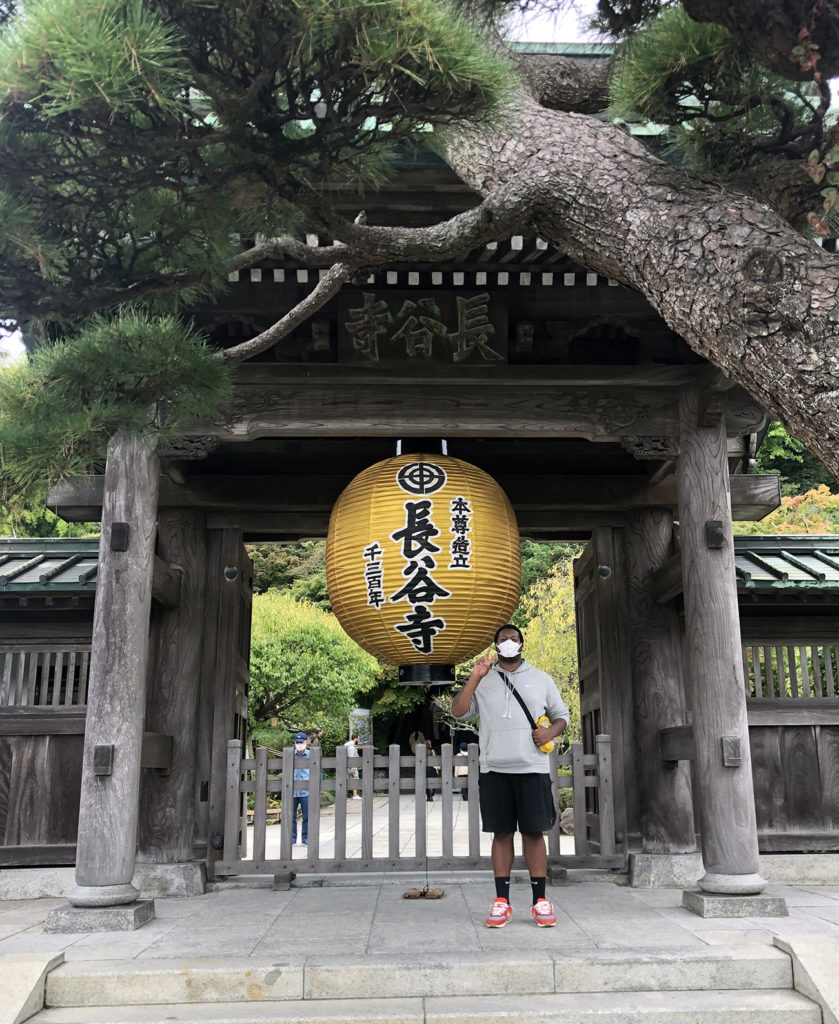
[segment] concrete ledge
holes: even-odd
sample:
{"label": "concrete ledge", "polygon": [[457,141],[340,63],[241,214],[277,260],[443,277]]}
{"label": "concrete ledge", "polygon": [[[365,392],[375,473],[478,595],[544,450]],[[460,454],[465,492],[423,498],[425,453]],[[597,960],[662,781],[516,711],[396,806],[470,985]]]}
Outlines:
{"label": "concrete ledge", "polygon": [[7,954],[0,957],[0,1024],[20,1024],[44,1009],[46,981],[48,973],[64,961],[64,953],[30,953]]}
{"label": "concrete ledge", "polygon": [[206,890],[206,865],[202,862],[186,862],[163,864],[136,862],[132,884],[140,893],[143,899],[170,897],[185,898],[204,894]]}
{"label": "concrete ledge", "polygon": [[782,917],[790,916],[786,902],[781,896],[747,895],[748,896],[715,894],[692,889],[685,889],[682,896],[682,906],[701,917],[706,918]]}
{"label": "concrete ledge", "polygon": [[153,919],[155,915],[154,901],[137,900],[133,903],[106,907],[78,907],[67,904],[52,910],[48,913],[44,927],[45,933],[80,933],[136,930]]}
{"label": "concrete ledge", "polygon": [[[280,963],[241,957],[226,957],[116,961],[70,961],[48,977],[47,998],[51,1006],[72,1007],[164,1005],[171,1010],[184,1003],[253,1002],[303,999],[305,956],[294,955],[282,958]],[[354,991],[358,999],[360,991],[357,987]]]}
{"label": "concrete ledge", "polygon": [[633,853],[629,855],[629,886],[637,888],[693,888],[704,873],[704,868],[701,853],[694,853],[677,855]]}
{"label": "concrete ledge", "polygon": [[821,1007],[823,1024],[839,1024],[839,976],[836,971],[839,964],[839,943],[824,935],[774,936],[774,944],[792,956],[794,988],[803,995],[817,1003]]}
{"label": "concrete ledge", "polygon": [[50,867],[28,868],[0,868],[0,900],[21,900],[51,897],[67,897],[75,887],[75,867]]}
{"label": "concrete ledge", "polygon": [[770,884],[810,885],[814,884],[835,885],[839,875],[839,853],[802,853],[798,854],[764,854],[759,857],[760,873]]}

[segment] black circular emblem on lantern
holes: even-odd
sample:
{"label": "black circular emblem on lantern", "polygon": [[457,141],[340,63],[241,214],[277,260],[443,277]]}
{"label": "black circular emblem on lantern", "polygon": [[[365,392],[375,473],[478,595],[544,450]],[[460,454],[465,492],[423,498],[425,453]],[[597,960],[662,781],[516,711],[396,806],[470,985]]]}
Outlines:
{"label": "black circular emblem on lantern", "polygon": [[400,488],[408,493],[418,495],[426,495],[435,493],[445,486],[447,479],[445,471],[436,464],[424,462],[415,462],[407,464],[400,468],[396,476]]}

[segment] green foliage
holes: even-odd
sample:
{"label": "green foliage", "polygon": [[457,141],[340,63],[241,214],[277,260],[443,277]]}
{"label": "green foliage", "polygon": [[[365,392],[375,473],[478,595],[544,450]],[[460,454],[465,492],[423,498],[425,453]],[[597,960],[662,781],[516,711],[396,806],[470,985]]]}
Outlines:
{"label": "green foliage", "polygon": [[254,568],[254,589],[256,593],[262,593],[270,589],[289,590],[297,600],[307,601],[327,611],[331,609],[327,591],[325,559],[325,541],[308,541],[297,544],[263,544],[247,546]]}
{"label": "green foliage", "polygon": [[525,602],[528,623],[524,630],[525,643],[524,654],[528,661],[549,674],[555,682],[571,713],[571,721],[568,729],[561,739],[563,745],[579,740],[581,735],[579,680],[578,674],[575,609],[572,558],[568,557],[554,565],[549,575],[535,584],[530,590]]}
{"label": "green foliage", "polygon": [[149,317],[134,309],[124,309],[112,320],[95,315],[73,339],[37,349],[31,360],[0,368],[0,454],[3,468],[2,499],[41,494],[46,486],[62,476],[93,471],[102,464],[109,438],[119,431],[155,432],[161,438],[174,438],[185,421],[214,412],[230,393],[229,371],[206,347],[199,337],[173,317]]}
{"label": "green foliage", "polygon": [[823,484],[836,490],[836,482],[815,457],[810,454],[802,444],[790,436],[779,422],[771,422],[756,455],[756,468],[759,473],[780,473],[782,494],[786,496],[802,494]]}
{"label": "green foliage", "polygon": [[554,566],[572,560],[580,550],[578,545],[553,542],[540,543],[524,539],[521,543],[521,594],[518,606],[512,618],[513,623],[523,629],[529,620],[532,604],[529,600],[529,596],[535,585],[550,575]]}
{"label": "green foliage", "polygon": [[689,165],[719,172],[736,171],[769,154],[785,152],[792,143],[801,144],[803,139],[821,139],[822,125],[812,85],[785,81],[756,64],[733,36],[720,26],[692,21],[681,6],[667,8],[623,44],[610,85],[613,116],[632,121],[640,117],[670,127],[667,144],[672,154]]}
{"label": "green foliage", "polygon": [[791,534],[839,534],[839,494],[834,494],[823,484],[803,494],[782,497],[782,505],[768,516],[758,522],[737,522],[733,523],[734,531],[737,535]]}
{"label": "green foliage", "polygon": [[425,688],[401,685],[398,680],[398,669],[394,666],[382,663],[379,667],[376,683],[373,689],[366,695],[365,706],[369,707],[374,723],[376,745],[384,749],[393,734],[394,727],[403,716],[409,715],[421,706],[426,697]]}
{"label": "green foliage", "polygon": [[83,523],[70,523],[60,518],[42,504],[24,502],[19,495],[14,495],[4,504],[0,504],[0,536],[9,537],[44,538],[49,537],[70,538],[91,537],[98,536],[100,529],[99,522]]}
{"label": "green foliage", "polygon": [[[324,729],[323,747],[328,748],[346,736],[349,711],[356,707],[360,695],[369,692],[375,684],[379,670],[378,663],[347,636],[334,617],[309,604],[298,602],[291,595],[271,591],[254,597],[250,664],[249,719],[254,736],[265,737],[267,730]],[[271,735],[281,740],[282,732]]]}

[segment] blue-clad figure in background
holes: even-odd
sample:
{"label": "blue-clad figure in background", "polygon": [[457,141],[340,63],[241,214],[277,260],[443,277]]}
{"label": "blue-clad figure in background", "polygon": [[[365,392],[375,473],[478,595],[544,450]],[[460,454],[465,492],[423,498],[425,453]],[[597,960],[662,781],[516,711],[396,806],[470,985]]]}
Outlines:
{"label": "blue-clad figure in background", "polygon": [[[293,796],[292,843],[297,844],[297,818],[298,808],[300,808],[302,821],[301,828],[301,843],[307,846],[308,832],[309,792],[308,788],[294,788]],[[294,768],[293,777],[295,783],[308,781],[310,777],[310,768],[307,762],[310,757],[310,752],[308,748],[308,735],[302,731],[295,734]]]}

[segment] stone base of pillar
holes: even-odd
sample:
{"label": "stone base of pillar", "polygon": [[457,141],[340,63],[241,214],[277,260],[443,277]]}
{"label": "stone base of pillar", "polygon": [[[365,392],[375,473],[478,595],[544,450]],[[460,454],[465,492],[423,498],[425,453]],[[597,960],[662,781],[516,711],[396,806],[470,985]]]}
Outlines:
{"label": "stone base of pillar", "polygon": [[756,895],[763,891],[768,883],[759,873],[741,874],[728,874],[708,872],[698,880],[699,888],[711,894],[734,895]]}
{"label": "stone base of pillar", "polygon": [[49,933],[80,933],[136,930],[155,918],[155,902],[147,899],[126,905],[91,907],[80,907],[66,904],[48,912],[43,931]]}
{"label": "stone base of pillar", "polygon": [[754,895],[741,896],[737,895],[710,894],[697,889],[688,889],[683,891],[682,906],[697,915],[704,918],[784,917],[789,916],[786,900],[778,896]]}
{"label": "stone base of pillar", "polygon": [[160,864],[137,862],[132,882],[143,898],[184,897],[203,895],[206,891],[206,867],[204,863],[188,862]]}
{"label": "stone base of pillar", "polygon": [[68,896],[68,901],[72,906],[96,908],[131,904],[137,901],[140,892],[129,883],[118,883],[120,884],[96,885],[78,885]]}
{"label": "stone base of pillar", "polygon": [[700,852],[685,854],[654,854],[634,853],[629,855],[629,886],[639,888],[690,888],[696,886],[699,878],[705,873]]}

